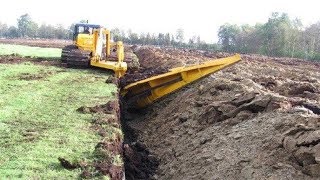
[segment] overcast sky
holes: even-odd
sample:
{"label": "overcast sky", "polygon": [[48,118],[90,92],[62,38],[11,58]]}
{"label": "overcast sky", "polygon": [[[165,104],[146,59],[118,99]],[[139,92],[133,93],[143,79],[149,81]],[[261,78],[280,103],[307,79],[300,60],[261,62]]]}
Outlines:
{"label": "overcast sky", "polygon": [[265,23],[272,12],[287,12],[291,18],[300,18],[305,26],[320,21],[320,1],[314,0],[251,0],[197,0],[193,1],[183,0],[103,0],[24,0],[8,0],[1,3],[0,10],[0,21],[12,25],[16,25],[16,20],[21,14],[29,13],[34,20],[38,23],[56,24],[60,23],[66,26],[81,19],[88,19],[90,23],[98,23],[110,29],[116,27],[124,29],[131,29],[135,32],[152,32],[150,33],[168,32],[175,33],[178,28],[183,28],[187,37],[195,35],[199,35],[208,42],[217,42],[217,33],[219,26],[227,22],[241,24],[249,24],[253,25],[258,22]]}

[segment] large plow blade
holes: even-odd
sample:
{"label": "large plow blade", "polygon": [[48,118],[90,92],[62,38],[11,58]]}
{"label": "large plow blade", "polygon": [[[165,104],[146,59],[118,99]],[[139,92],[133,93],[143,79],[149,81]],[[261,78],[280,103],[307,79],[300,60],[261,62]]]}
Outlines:
{"label": "large plow blade", "polygon": [[241,60],[239,53],[235,55],[230,57],[207,61],[201,64],[193,65],[184,67],[180,67],[171,69],[167,73],[155,76],[133,83],[126,86],[122,89],[121,94],[127,103],[134,106],[139,107],[144,107],[152,103],[160,98],[165,96],[187,85],[188,84],[198,80],[227,67]]}

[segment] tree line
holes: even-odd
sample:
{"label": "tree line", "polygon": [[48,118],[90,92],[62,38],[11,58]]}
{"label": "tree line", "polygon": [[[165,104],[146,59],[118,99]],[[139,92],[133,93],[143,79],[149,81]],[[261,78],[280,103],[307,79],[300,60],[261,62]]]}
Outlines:
{"label": "tree line", "polygon": [[64,28],[63,25],[59,24],[54,26],[53,25],[41,24],[40,26],[34,21],[32,19],[29,14],[25,14],[20,16],[17,20],[17,25],[15,26],[9,26],[6,24],[0,22],[0,37],[11,38],[36,38],[57,39],[68,39],[72,38],[72,31],[69,29]]}
{"label": "tree line", "polygon": [[140,34],[130,31],[132,30],[125,31],[118,28],[115,28],[111,30],[111,35],[114,41],[122,41],[127,44],[133,44],[148,45],[177,47],[193,49],[210,50],[217,50],[219,45],[215,44],[209,44],[202,40],[201,40],[200,36],[194,36],[190,38],[186,41],[185,39],[184,30],[180,28],[181,29],[177,29],[176,33],[157,33],[159,34],[152,33],[154,34],[148,33],[140,33]]}
{"label": "tree line", "polygon": [[[120,40],[128,44],[154,45],[161,46],[172,46],[177,47],[198,49],[209,50],[217,50],[218,46],[215,44],[208,44],[201,40],[199,36],[194,36],[186,42],[185,41],[184,29],[178,29],[175,34],[165,33],[152,34],[148,33],[140,33],[140,34],[130,31],[132,30],[125,31],[118,28],[111,29],[111,34],[114,41]],[[32,20],[31,16],[29,14],[25,14],[20,16],[17,20],[17,26],[9,26],[5,24],[0,22],[0,37],[11,38],[33,38],[56,39],[72,39],[73,36],[74,24],[71,24],[69,28],[65,28],[60,24],[54,26],[52,25],[43,24],[39,26],[36,22]],[[80,23],[85,23],[85,20],[81,20]]]}
{"label": "tree line", "polygon": [[[267,22],[254,25],[249,25],[225,24],[220,27],[218,33],[219,43],[209,44],[204,41],[198,36],[194,36],[188,39],[185,37],[183,29],[179,29],[174,33],[137,33],[130,30],[126,31],[118,28],[111,29],[112,39],[116,41],[120,40],[127,44],[135,44],[177,47],[206,50],[215,51],[222,51],[244,53],[253,53],[271,56],[281,56],[294,57],[315,60],[320,60],[320,22],[304,27],[299,19],[292,19],[285,13],[278,13],[274,12],[269,18]],[[34,22],[28,13],[18,17],[16,26],[9,26],[0,22],[0,37],[11,38],[34,38],[57,39],[72,39],[73,35],[74,24],[71,24],[70,27],[66,28],[59,24],[54,26],[45,24],[38,25],[35,21]],[[82,20],[81,22],[86,22]]]}
{"label": "tree line", "polygon": [[254,53],[272,56],[281,56],[301,58],[313,60],[320,60],[320,23],[313,24],[308,27],[303,27],[302,22],[298,19],[290,19],[286,13],[280,13],[274,12],[265,24],[257,24],[253,26],[247,25],[225,24],[220,26],[218,34],[219,39],[219,43],[224,51],[246,53]]}

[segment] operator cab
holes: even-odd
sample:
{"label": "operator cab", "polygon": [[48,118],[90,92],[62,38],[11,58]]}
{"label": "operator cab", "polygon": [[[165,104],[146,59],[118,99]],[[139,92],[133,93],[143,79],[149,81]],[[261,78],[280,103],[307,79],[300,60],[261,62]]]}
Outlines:
{"label": "operator cab", "polygon": [[73,36],[73,40],[76,41],[78,34],[92,34],[93,32],[93,30],[101,28],[101,27],[102,26],[93,24],[81,23],[77,23],[79,24],[75,24],[75,27]]}

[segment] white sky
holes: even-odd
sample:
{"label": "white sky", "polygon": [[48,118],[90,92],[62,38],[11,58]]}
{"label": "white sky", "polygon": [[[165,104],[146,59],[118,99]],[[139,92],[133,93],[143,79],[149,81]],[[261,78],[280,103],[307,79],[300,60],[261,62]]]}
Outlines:
{"label": "white sky", "polygon": [[132,29],[133,32],[149,32],[153,33],[166,32],[175,33],[178,28],[184,28],[186,38],[196,35],[200,35],[202,39],[208,42],[217,42],[217,33],[219,26],[227,22],[241,24],[247,23],[253,25],[258,22],[266,22],[271,13],[276,11],[288,13],[291,18],[300,18],[305,26],[320,21],[320,1],[314,0],[259,0],[195,0],[193,1],[183,0],[88,0],[7,0],[1,3],[0,10],[0,21],[12,25],[16,24],[16,20],[21,14],[29,13],[33,19],[38,23],[57,24],[59,23],[68,26],[72,23],[84,19],[88,19],[90,23],[98,23],[110,29],[116,27],[124,29]]}

